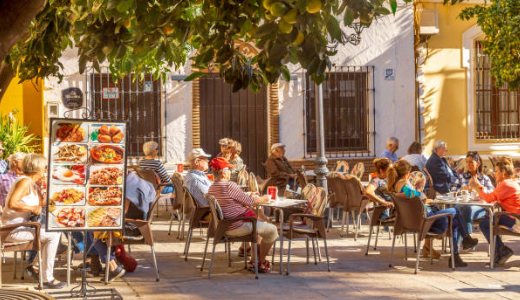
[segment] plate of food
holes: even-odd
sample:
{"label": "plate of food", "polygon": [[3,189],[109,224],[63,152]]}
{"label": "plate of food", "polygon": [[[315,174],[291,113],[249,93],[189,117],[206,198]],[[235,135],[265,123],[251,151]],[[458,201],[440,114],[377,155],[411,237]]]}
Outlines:
{"label": "plate of food", "polygon": [[87,145],[83,144],[63,144],[58,146],[53,155],[53,161],[57,162],[74,163],[85,163],[87,160]]}
{"label": "plate of food", "polygon": [[55,184],[84,184],[85,182],[86,171],[85,165],[60,165],[54,167],[52,174],[52,179]]}
{"label": "plate of food", "polygon": [[100,145],[91,147],[90,152],[91,163],[114,164],[122,164],[124,155],[124,150],[122,147],[114,145]]}
{"label": "plate of food", "polygon": [[123,180],[123,171],[121,167],[111,166],[110,167],[106,166],[91,166],[90,171],[89,181],[91,185],[118,185],[122,184]]}
{"label": "plate of food", "polygon": [[64,208],[60,208],[55,210],[52,214],[54,221],[57,226],[55,227],[64,227],[68,228],[77,227],[85,227],[85,212],[84,208],[78,208],[66,207]]}
{"label": "plate of food", "polygon": [[88,204],[92,206],[116,206],[121,204],[122,196],[122,187],[90,187],[88,195]]}
{"label": "plate of food", "polygon": [[87,222],[89,227],[120,227],[121,212],[121,208],[113,208],[101,207],[97,208],[90,209],[87,218]]}
{"label": "plate of food", "polygon": [[107,124],[91,124],[91,131],[90,135],[91,141],[102,143],[120,143],[124,142],[125,135],[123,131],[124,127],[123,125]]}
{"label": "plate of food", "polygon": [[85,205],[85,189],[82,187],[62,187],[52,186],[50,194],[50,205]]}
{"label": "plate of food", "polygon": [[83,123],[66,122],[58,121],[54,124],[55,132],[55,141],[66,142],[88,142],[88,125]]}

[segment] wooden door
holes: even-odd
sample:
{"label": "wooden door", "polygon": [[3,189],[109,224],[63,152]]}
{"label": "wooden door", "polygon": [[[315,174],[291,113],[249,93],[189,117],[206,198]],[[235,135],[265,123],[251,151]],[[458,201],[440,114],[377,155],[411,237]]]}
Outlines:
{"label": "wooden door", "polygon": [[249,90],[241,90],[235,93],[231,92],[233,88],[217,75],[206,75],[200,79],[200,127],[201,147],[207,152],[215,156],[220,152],[219,139],[227,137],[242,143],[242,152],[241,156],[247,166],[247,170],[265,178],[265,171],[263,164],[268,156],[267,148],[268,144],[267,101],[267,87],[263,87],[261,91],[254,93]]}

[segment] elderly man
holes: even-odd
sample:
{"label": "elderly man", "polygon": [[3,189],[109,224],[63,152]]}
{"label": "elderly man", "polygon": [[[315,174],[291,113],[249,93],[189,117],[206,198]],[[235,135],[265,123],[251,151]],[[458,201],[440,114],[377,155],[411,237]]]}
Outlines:
{"label": "elderly man", "polygon": [[271,154],[265,163],[265,168],[267,173],[269,177],[275,181],[274,184],[278,187],[279,195],[283,195],[287,184],[292,188],[293,188],[296,176],[297,176],[295,171],[290,165],[285,155],[285,145],[280,143],[276,143],[271,146]]}
{"label": "elderly man", "polygon": [[0,206],[4,206],[7,195],[12,185],[16,180],[19,176],[23,175],[22,166],[23,159],[25,158],[26,154],[21,152],[19,152],[12,155],[8,158],[9,164],[9,171],[4,174],[0,174]]}
{"label": "elderly man", "polygon": [[200,148],[195,148],[189,153],[188,160],[190,164],[190,169],[184,179],[184,186],[198,202],[200,206],[207,206],[209,205],[205,197],[212,183],[208,178],[205,173],[208,169],[209,158],[212,156],[206,153]]}
{"label": "elderly man", "polygon": [[387,140],[386,144],[386,148],[382,153],[379,158],[387,158],[391,160],[393,164],[394,163],[398,160],[398,157],[396,153],[399,147],[399,140],[395,137],[391,137]]}
{"label": "elderly man", "polygon": [[432,154],[428,160],[425,167],[428,171],[432,178],[433,182],[433,187],[438,193],[445,194],[449,192],[452,184],[456,182],[457,179],[456,172],[452,170],[447,161],[445,157],[447,153],[448,149],[446,143],[442,141],[435,141],[433,149]]}

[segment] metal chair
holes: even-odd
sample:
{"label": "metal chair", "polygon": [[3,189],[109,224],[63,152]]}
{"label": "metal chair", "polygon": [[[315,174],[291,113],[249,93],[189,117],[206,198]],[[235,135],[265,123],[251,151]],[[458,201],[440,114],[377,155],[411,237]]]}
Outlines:
{"label": "metal chair", "polygon": [[[350,212],[353,216],[355,225],[355,240],[357,240],[358,233],[361,225],[361,215],[367,206],[370,201],[367,197],[363,195],[363,188],[358,178],[352,177],[353,178],[339,181],[343,183],[344,189],[346,193],[346,201],[343,207],[343,211],[342,224],[340,234],[340,236],[343,236],[343,229],[346,222],[346,235],[348,238],[349,224],[349,220],[348,215]],[[356,210],[358,213],[357,221],[355,218],[355,214]]]}
{"label": "metal chair", "polygon": [[[157,195],[161,195],[162,188],[166,186],[170,185],[170,183],[158,183],[157,176],[154,170],[150,169],[143,169],[138,167],[134,169],[137,175],[141,178],[152,184],[155,190]],[[156,208],[156,217],[159,217],[159,205],[157,205]],[[166,201],[166,211],[168,211],[168,201]]]}
{"label": "metal chair", "polygon": [[[383,214],[387,208],[383,206],[376,206],[373,211],[369,229],[369,235],[365,255],[368,255],[373,229],[374,226],[377,226],[376,237],[374,248],[375,251],[377,248],[378,239],[381,225],[386,226],[393,227],[395,224],[395,217],[390,217],[389,219],[383,220],[381,218]],[[389,237],[391,240],[390,235],[390,229],[389,232]]]}
{"label": "metal chair", "polygon": [[[186,203],[185,198],[185,189],[181,180],[182,179],[174,175],[170,178],[173,184],[175,189],[175,200],[173,204],[172,213],[170,220],[169,230],[168,231],[168,235],[171,235],[171,231],[173,223],[175,216],[174,211],[178,211],[180,219],[179,221],[177,233],[177,239],[182,239],[184,234],[184,227],[185,215],[188,209],[185,204]],[[181,234],[181,224],[182,226],[182,237]]]}
{"label": "metal chair", "polygon": [[[210,238],[213,238],[213,247],[210,265],[208,272],[208,278],[210,278],[215,254],[216,245],[220,243],[226,243],[228,251],[228,264],[231,268],[231,258],[230,243],[235,242],[251,242],[253,245],[253,253],[257,254],[257,225],[256,227],[257,219],[254,217],[242,217],[230,219],[224,219],[219,205],[215,197],[211,195],[206,195],[211,212],[212,218],[208,232],[208,236],[205,247],[202,264],[200,270],[203,271],[209,242]],[[226,232],[229,226],[235,222],[240,220],[250,222],[252,223],[252,231],[248,234],[240,237],[234,236],[228,236]],[[256,254],[254,257],[255,279],[258,279],[258,258]],[[244,255],[244,269],[247,269],[247,255]]]}
{"label": "metal chair", "polygon": [[[434,215],[426,218],[426,214],[423,201],[419,197],[407,198],[402,195],[392,195],[393,200],[397,211],[392,244],[389,267],[392,267],[392,262],[396,236],[404,234],[405,248],[405,260],[407,260],[407,244],[406,233],[417,233],[417,249],[421,249],[421,241],[427,238],[431,238],[432,242],[430,249],[430,259],[432,265],[433,263],[433,238],[440,238],[449,237],[450,248],[452,249],[452,236],[453,238],[452,228],[453,216],[447,213]],[[436,220],[444,217],[448,218],[448,225],[446,230],[442,233],[438,234],[430,233],[429,230]],[[414,274],[417,274],[419,263],[420,251],[417,251],[417,257]],[[454,254],[451,250],[451,259],[454,263]],[[455,270],[455,263],[452,264],[452,269]]]}
{"label": "metal chair", "polygon": [[[113,235],[109,232],[109,237],[107,241],[107,258],[109,258],[110,254],[109,252],[112,246],[119,245],[133,245],[137,244],[142,245],[146,245],[150,246],[153,261],[154,273],[157,281],[159,281],[159,273],[155,251],[154,246],[154,239],[152,230],[151,225],[151,219],[153,214],[153,210],[158,203],[160,196],[161,195],[157,195],[153,201],[151,205],[148,213],[147,220],[133,219],[125,218],[125,223],[129,223],[135,225],[138,229],[141,235],[140,237],[124,236],[122,240],[113,237]],[[108,262],[105,268],[105,283],[109,283],[108,282],[109,271]]]}
{"label": "metal chair", "polygon": [[[512,218],[520,219],[520,214],[513,213],[504,211],[500,211],[495,213],[493,224],[493,233],[494,245],[496,245],[496,237],[500,235],[515,236],[520,236],[520,232],[515,231],[511,230],[507,227],[499,224],[500,217],[505,216],[514,217]],[[495,253],[495,249],[491,249],[491,254],[490,252],[491,257],[494,257]],[[494,258],[492,261],[494,262]]]}
{"label": "metal chair", "polygon": [[193,230],[197,228],[208,228],[210,223],[211,222],[203,219],[210,211],[210,206],[200,206],[198,202],[193,197],[188,190],[185,190],[185,197],[186,201],[191,203],[195,208],[192,213],[190,217],[189,229],[185,245],[184,251],[185,257],[186,262],[188,260],[188,256],[191,240],[193,234]]}

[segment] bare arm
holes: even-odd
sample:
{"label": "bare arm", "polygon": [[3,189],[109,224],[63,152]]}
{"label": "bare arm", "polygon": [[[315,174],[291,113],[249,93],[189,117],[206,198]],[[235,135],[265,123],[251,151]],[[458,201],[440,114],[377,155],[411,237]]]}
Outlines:
{"label": "bare arm", "polygon": [[372,201],[380,204],[386,207],[392,207],[394,206],[392,202],[389,202],[385,201],[377,196],[375,193],[376,188],[374,185],[370,184],[368,184],[365,190],[365,195],[369,197]]}
{"label": "bare arm", "polygon": [[16,186],[11,187],[14,189],[8,204],[9,208],[19,212],[31,212],[37,215],[41,214],[41,206],[37,205],[35,206],[27,205],[21,202],[23,197],[28,195],[31,188],[31,181],[28,179],[23,179],[16,183]]}

